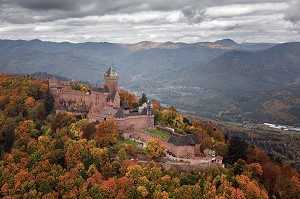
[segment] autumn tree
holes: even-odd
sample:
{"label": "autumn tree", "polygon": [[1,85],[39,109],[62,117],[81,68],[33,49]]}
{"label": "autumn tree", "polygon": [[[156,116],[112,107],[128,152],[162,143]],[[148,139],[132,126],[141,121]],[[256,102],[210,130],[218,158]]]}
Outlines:
{"label": "autumn tree", "polygon": [[164,148],[163,144],[160,139],[156,138],[154,139],[152,139],[147,142],[147,146],[145,150],[146,155],[150,158],[156,158],[162,155],[163,155]]}
{"label": "autumn tree", "polygon": [[70,135],[76,137],[74,138],[79,139],[83,138],[83,134],[82,127],[88,124],[88,120],[87,119],[84,119],[80,120],[74,123],[70,124],[69,128],[70,132]]}
{"label": "autumn tree", "polygon": [[167,126],[175,128],[182,129],[184,127],[183,120],[182,116],[176,111],[172,110],[163,110],[162,113],[162,118],[163,124],[165,124]]}
{"label": "autumn tree", "polygon": [[23,121],[15,131],[16,135],[21,138],[28,137],[32,137],[37,138],[38,136],[38,130],[36,129],[36,125],[34,121],[30,120],[27,120]]}
{"label": "autumn tree", "polygon": [[88,140],[92,138],[96,131],[96,129],[95,125],[89,122],[90,123],[83,124],[81,127],[82,134],[82,138],[84,138],[88,139]]}
{"label": "autumn tree", "polygon": [[120,101],[121,105],[125,106],[123,105],[127,104],[129,107],[127,108],[133,108],[137,107],[139,103],[137,97],[132,93],[130,93],[124,90],[120,89],[118,90],[120,97]]}
{"label": "autumn tree", "polygon": [[154,110],[154,121],[155,125],[161,124],[165,123],[163,121],[163,116],[162,111],[156,110]]}
{"label": "autumn tree", "polygon": [[120,160],[124,160],[128,157],[127,156],[126,152],[125,147],[121,147],[118,153],[118,156]]}
{"label": "autumn tree", "polygon": [[163,109],[160,103],[156,100],[152,100],[152,101],[153,110],[156,111],[154,110],[162,111]]}
{"label": "autumn tree", "polygon": [[111,145],[116,143],[117,142],[118,134],[118,127],[115,120],[111,119],[112,120],[103,121],[97,126],[96,133],[94,137],[95,140],[98,146],[103,147]]}
{"label": "autumn tree", "polygon": [[72,113],[66,112],[61,112],[57,113],[55,117],[50,121],[52,131],[56,131],[56,129],[61,129],[61,128],[69,126],[71,124],[76,121],[76,119]]}

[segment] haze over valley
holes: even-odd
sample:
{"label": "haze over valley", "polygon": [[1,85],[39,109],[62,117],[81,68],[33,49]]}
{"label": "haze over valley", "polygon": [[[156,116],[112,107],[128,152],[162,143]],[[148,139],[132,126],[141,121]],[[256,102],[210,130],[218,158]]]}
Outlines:
{"label": "haze over valley", "polygon": [[300,106],[300,95],[299,91],[300,77],[300,43],[296,42],[279,44],[271,43],[237,43],[229,39],[225,39],[214,42],[182,43],[167,42],[163,43],[146,41],[133,44],[103,43],[90,42],[77,44],[65,42],[59,43],[36,40],[27,41],[21,40],[0,40],[0,71],[4,73],[17,73],[30,74],[41,72],[63,76],[71,79],[85,81],[95,84],[101,83],[103,74],[109,65],[114,65],[120,76],[120,86],[139,94],[144,92],[151,98],[159,100],[161,103],[171,105],[193,114],[229,121],[250,121],[256,123],[271,122],[275,123],[299,126],[300,122],[299,110]]}

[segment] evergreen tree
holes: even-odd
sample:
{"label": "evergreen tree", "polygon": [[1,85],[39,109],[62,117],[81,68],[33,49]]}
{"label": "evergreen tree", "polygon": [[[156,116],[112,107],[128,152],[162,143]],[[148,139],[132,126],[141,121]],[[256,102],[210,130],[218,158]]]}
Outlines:
{"label": "evergreen tree", "polygon": [[141,99],[140,97],[139,102],[142,106],[142,104],[147,102],[148,100],[148,98],[147,98],[145,93],[143,93]]}
{"label": "evergreen tree", "polygon": [[247,156],[248,144],[239,137],[237,136],[230,138],[229,141],[227,157],[226,162],[230,163],[231,164],[235,163],[237,160],[241,159],[246,160]]}

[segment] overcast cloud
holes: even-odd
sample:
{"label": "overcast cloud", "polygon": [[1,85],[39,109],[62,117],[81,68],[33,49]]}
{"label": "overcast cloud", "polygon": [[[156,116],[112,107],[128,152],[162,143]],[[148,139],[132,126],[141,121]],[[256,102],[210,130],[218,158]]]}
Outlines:
{"label": "overcast cloud", "polygon": [[112,1],[106,0],[0,0],[0,39],[38,39],[52,41],[84,42],[89,41],[99,42],[104,41],[110,42],[133,43],[145,40],[163,42],[167,41],[180,42],[190,42],[213,41],[224,38],[230,38],[238,42],[279,42],[300,41],[300,0],[285,1],[281,0],[192,0],[153,0],[149,1],[139,0],[116,0]]}

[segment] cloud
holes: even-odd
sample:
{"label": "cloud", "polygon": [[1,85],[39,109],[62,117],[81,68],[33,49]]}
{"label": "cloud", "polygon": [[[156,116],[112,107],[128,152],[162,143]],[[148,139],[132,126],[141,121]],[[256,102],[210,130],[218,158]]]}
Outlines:
{"label": "cloud", "polygon": [[[178,1],[168,0],[160,1],[162,0],[153,0],[148,2],[141,0],[116,0],[112,1],[106,0],[0,0],[0,9],[2,12],[1,17],[1,21],[12,23],[26,23],[26,21],[32,22],[39,22],[52,21],[60,19],[84,17],[89,16],[100,16],[118,14],[130,14],[139,12],[156,11],[171,11],[180,10],[187,6],[191,6],[199,8],[208,6],[220,0],[205,0],[201,1],[195,0],[182,0]],[[15,9],[20,11],[13,16],[10,15],[10,14]],[[25,14],[27,20],[21,20]]]}
{"label": "cloud", "polygon": [[292,0],[291,2],[290,0],[289,6],[284,16],[285,20],[289,21],[293,24],[291,24],[291,29],[294,30],[298,30],[296,31],[300,32],[300,1],[298,0]]}
{"label": "cloud", "polygon": [[235,4],[220,6],[210,7],[205,10],[205,15],[211,17],[215,18],[228,17],[241,16],[253,14],[261,14],[259,13],[267,14],[277,12],[279,12],[288,8],[288,4],[284,3],[258,3],[256,4]]}
{"label": "cloud", "polygon": [[69,41],[73,42],[100,41],[129,43],[138,42],[143,40],[160,41],[192,42],[209,41],[225,38],[231,38],[238,41],[259,42],[275,41],[279,42],[300,40],[299,33],[295,30],[299,25],[299,0],[293,0],[289,2],[282,0],[180,0],[154,0],[150,1],[138,0],[116,0],[112,1],[106,0],[0,0],[0,38],[15,39],[38,39],[54,41]]}
{"label": "cloud", "polygon": [[195,9],[194,7],[188,6],[182,9],[183,16],[184,15],[187,19],[189,24],[199,23],[203,21],[204,21],[205,16],[204,14],[205,10],[201,9]]}
{"label": "cloud", "polygon": [[300,1],[298,0],[293,0],[291,1],[290,2],[290,3],[285,15],[285,19],[290,21],[293,22],[299,22],[300,20]]}
{"label": "cloud", "polygon": [[282,11],[287,9],[289,4],[285,3],[257,3],[255,4],[233,4],[218,6],[214,6],[203,9],[199,9],[192,7],[185,7],[182,11],[183,14],[188,20],[191,24],[196,23],[200,23],[208,19],[223,18],[227,18],[239,16],[251,15],[256,14],[254,15],[262,14],[267,15]]}

